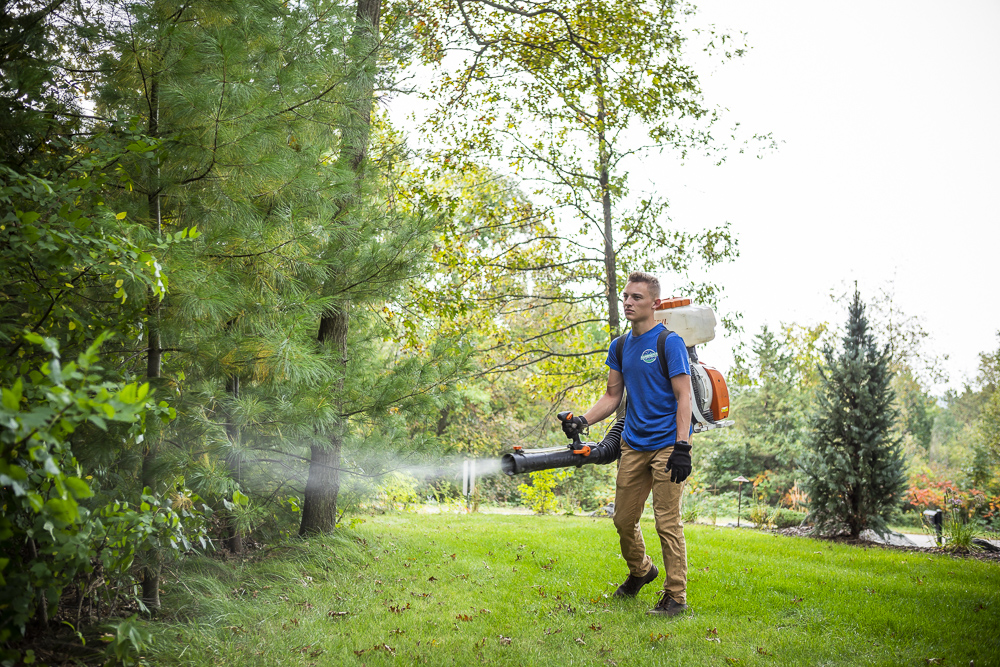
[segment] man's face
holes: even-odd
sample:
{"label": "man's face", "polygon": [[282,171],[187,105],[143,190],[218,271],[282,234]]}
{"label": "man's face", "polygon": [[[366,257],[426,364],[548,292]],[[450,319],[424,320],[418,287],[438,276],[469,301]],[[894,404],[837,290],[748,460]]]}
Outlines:
{"label": "man's face", "polygon": [[661,300],[651,298],[649,291],[649,284],[642,282],[628,282],[622,294],[625,316],[630,322],[641,321],[651,317],[655,308]]}

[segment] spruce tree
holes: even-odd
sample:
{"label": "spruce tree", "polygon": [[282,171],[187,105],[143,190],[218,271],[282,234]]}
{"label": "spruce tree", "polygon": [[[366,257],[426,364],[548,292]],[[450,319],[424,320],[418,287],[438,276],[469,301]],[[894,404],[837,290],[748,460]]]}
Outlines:
{"label": "spruce tree", "polygon": [[818,408],[813,419],[813,435],[803,462],[805,489],[810,499],[810,517],[820,533],[837,533],[847,530],[852,538],[858,538],[863,530],[871,529],[881,534],[887,532],[886,521],[900,502],[905,485],[904,462],[899,441],[892,428],[896,416],[888,347],[879,348],[870,332],[864,305],[857,290],[850,308],[846,335],[842,338],[843,349],[837,356],[831,348],[825,351],[826,361]]}

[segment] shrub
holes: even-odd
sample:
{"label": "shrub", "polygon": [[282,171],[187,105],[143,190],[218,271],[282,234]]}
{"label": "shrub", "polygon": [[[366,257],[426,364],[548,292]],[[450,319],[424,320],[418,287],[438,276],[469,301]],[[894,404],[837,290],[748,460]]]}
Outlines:
{"label": "shrub", "polygon": [[801,512],[788,509],[776,509],[772,521],[775,527],[780,529],[800,526],[807,516],[807,512]]}
{"label": "shrub", "polygon": [[966,498],[956,495],[947,494],[945,498],[945,519],[943,530],[945,539],[944,548],[949,551],[968,552],[978,548],[973,541],[978,535],[980,531],[975,518],[975,505]]}
{"label": "shrub", "polygon": [[530,473],[531,485],[521,484],[518,488],[526,505],[539,514],[546,514],[553,511],[557,508],[557,502],[553,491],[557,484],[571,474],[572,470],[563,469],[559,470],[547,470]]}
{"label": "shrub", "polygon": [[133,384],[122,385],[102,381],[97,352],[104,339],[103,335],[75,360],[62,363],[57,341],[32,334],[24,336],[25,343],[43,347],[51,357],[33,368],[27,361],[16,379],[5,376],[0,405],[0,421],[5,426],[0,433],[0,502],[4,509],[0,522],[0,594],[0,642],[6,641],[15,633],[22,634],[28,622],[37,617],[44,622],[56,613],[63,590],[77,574],[93,571],[92,558],[104,539],[104,527],[98,518],[78,502],[94,496],[69,445],[72,432],[89,423],[106,430],[108,419],[140,425],[153,401],[147,401],[149,386]]}
{"label": "shrub", "polygon": [[749,509],[749,520],[755,524],[759,528],[773,527],[773,522],[774,510],[764,503],[756,503]]}
{"label": "shrub", "polygon": [[908,528],[919,529],[924,527],[924,520],[921,512],[911,512],[902,512],[893,516],[892,523],[898,526]]}
{"label": "shrub", "polygon": [[682,523],[695,523],[699,517],[699,508],[697,504],[692,504],[689,506],[684,506],[682,513]]}
{"label": "shrub", "polygon": [[385,509],[390,510],[400,508],[405,510],[412,504],[418,503],[420,499],[417,493],[418,481],[410,475],[402,472],[391,472],[385,476],[376,489],[376,497],[384,503]]}

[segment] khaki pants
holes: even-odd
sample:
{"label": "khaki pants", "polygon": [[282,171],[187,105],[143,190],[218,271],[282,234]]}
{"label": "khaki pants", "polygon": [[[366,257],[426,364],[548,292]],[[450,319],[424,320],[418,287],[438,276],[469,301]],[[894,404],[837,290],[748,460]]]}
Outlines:
{"label": "khaki pants", "polygon": [[644,576],[653,564],[647,553],[639,522],[647,497],[652,489],[655,526],[661,544],[665,575],[664,589],[677,603],[685,603],[687,574],[686,548],[681,519],[681,506],[684,483],[677,484],[670,481],[670,474],[665,468],[673,447],[647,452],[633,449],[622,439],[622,454],[617,473],[614,522],[620,538],[621,550],[632,576]]}

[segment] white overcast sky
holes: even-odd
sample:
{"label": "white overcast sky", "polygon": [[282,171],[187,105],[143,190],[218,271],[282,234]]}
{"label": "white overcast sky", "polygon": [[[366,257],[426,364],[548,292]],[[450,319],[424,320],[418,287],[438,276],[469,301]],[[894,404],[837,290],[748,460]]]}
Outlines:
{"label": "white overcast sky", "polygon": [[[631,180],[632,191],[653,190],[670,199],[673,224],[691,230],[729,222],[740,241],[741,258],[707,276],[727,289],[723,308],[743,312],[746,342],[764,325],[843,323],[845,307],[831,302],[831,291],[842,292],[857,281],[864,299],[893,284],[898,309],[919,318],[931,336],[928,352],[949,355],[950,387],[958,388],[975,374],[979,352],[997,349],[1000,324],[997,260],[1000,238],[1000,0],[955,0],[951,2],[867,0],[821,3],[798,0],[706,0],[700,4],[697,23],[746,32],[751,51],[737,62],[700,67],[707,104],[728,108],[728,118],[755,132],[772,132],[781,147],[763,158],[735,155],[721,166],[694,159],[681,166],[672,155],[653,156]],[[734,341],[723,338],[709,344],[702,357],[726,369]],[[392,115],[409,110],[405,100],[389,105]]]}
{"label": "white overcast sky", "polygon": [[[708,227],[728,220],[741,241],[741,258],[710,276],[727,289],[726,305],[743,313],[748,335],[764,324],[842,322],[847,314],[828,297],[857,281],[864,299],[893,283],[897,305],[905,314],[919,316],[932,338],[928,351],[950,355],[950,386],[957,388],[975,374],[979,352],[997,349],[1000,324],[997,259],[1000,248],[1000,8],[999,0],[803,2],[799,0],[707,0],[699,5],[701,21],[746,32],[752,50],[742,59],[702,76],[707,101],[728,107],[731,117],[754,131],[773,132],[781,148],[761,159],[739,155],[718,168],[705,164],[676,165],[667,155],[657,159],[665,179],[655,186],[670,198],[673,220]],[[727,342],[712,342],[712,354],[722,354]]]}

